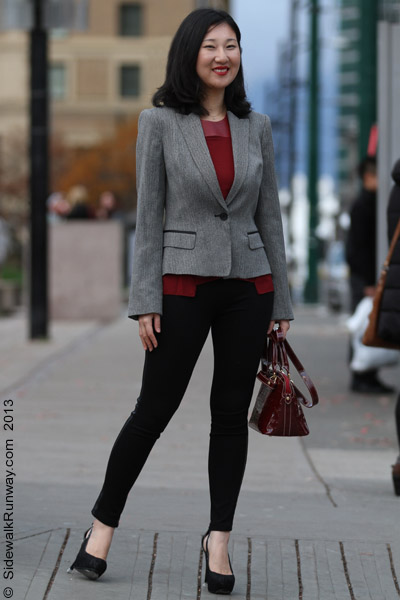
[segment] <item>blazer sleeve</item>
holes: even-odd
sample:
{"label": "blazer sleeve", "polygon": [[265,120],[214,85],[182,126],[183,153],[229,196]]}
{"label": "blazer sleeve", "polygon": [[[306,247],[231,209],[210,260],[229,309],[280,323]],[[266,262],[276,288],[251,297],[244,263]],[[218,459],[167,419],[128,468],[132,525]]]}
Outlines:
{"label": "blazer sleeve", "polygon": [[272,319],[278,321],[282,319],[293,320],[293,315],[288,282],[284,240],[280,207],[276,181],[274,162],[274,153],[270,119],[265,115],[265,124],[261,140],[263,163],[263,173],[255,219],[256,224],[262,238],[270,265],[274,284],[274,302]]}
{"label": "blazer sleeve", "polygon": [[136,320],[142,314],[155,313],[162,314],[162,264],[163,242],[163,223],[165,199],[165,168],[163,150],[161,125],[157,113],[157,109],[149,109],[142,112],[139,118],[138,134],[136,150],[137,213],[135,243],[132,274],[128,307],[128,316]]}

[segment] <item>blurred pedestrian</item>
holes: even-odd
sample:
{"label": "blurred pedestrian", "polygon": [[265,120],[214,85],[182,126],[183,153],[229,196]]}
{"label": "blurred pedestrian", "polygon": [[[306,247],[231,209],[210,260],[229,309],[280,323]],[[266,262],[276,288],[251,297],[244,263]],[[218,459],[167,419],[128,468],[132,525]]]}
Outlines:
{"label": "blurred pedestrian", "polygon": [[100,195],[99,200],[98,206],[96,212],[96,217],[100,220],[106,220],[114,218],[117,213],[117,203],[115,195],[109,191],[105,191]]}
{"label": "blurred pedestrian", "polygon": [[[377,166],[375,157],[367,156],[360,164],[358,170],[362,185],[361,190],[351,209],[350,216],[351,220],[347,244],[347,259],[350,269],[351,305],[352,312],[354,312],[357,306],[365,296],[374,297],[377,273],[376,256],[376,204],[378,180],[377,175]],[[379,380],[377,368],[363,371],[351,371],[351,380],[350,389],[355,392],[376,394],[394,392],[392,388]]]}
{"label": "blurred pedestrian", "polygon": [[77,185],[72,187],[69,191],[67,195],[67,200],[71,207],[70,211],[67,216],[67,220],[85,219],[89,219],[93,218],[93,214],[91,209],[89,205],[89,197],[88,192],[85,186],[81,185]]}
{"label": "blurred pedestrian", "polygon": [[203,541],[206,563],[206,580],[210,592],[229,594],[235,582],[228,554],[228,542],[246,463],[248,435],[247,417],[260,357],[267,333],[278,322],[285,336],[293,317],[289,295],[280,209],[274,171],[271,127],[268,117],[252,112],[246,97],[241,64],[240,31],[231,17],[223,11],[200,9],[186,16],[174,37],[168,59],[166,80],[153,97],[154,108],[141,112],[137,148],[138,209],[135,254],[128,316],[139,321],[139,334],[146,353],[141,392],[135,409],[125,424],[112,449],[103,487],[92,511],[95,521],[86,534],[73,568],[93,579],[101,575],[106,567],[105,559],[127,497],[151,450],[181,402],[200,352],[211,328],[215,362],[211,394],[211,427],[209,457],[209,474],[211,505],[211,522]]}
{"label": "blurred pedestrian", "polygon": [[47,201],[48,219],[49,223],[54,223],[62,221],[67,217],[71,210],[71,206],[62,193],[58,192],[53,192],[49,197]]}
{"label": "blurred pedestrian", "polygon": [[[396,334],[396,338],[400,340],[400,238],[396,245],[392,256],[391,265],[391,273],[395,272],[399,275],[396,281],[391,281],[391,314],[392,330]],[[389,200],[387,213],[388,231],[389,244],[400,218],[400,158],[395,164],[392,171],[392,176],[394,183]],[[392,467],[392,476],[396,495],[400,496],[400,454],[396,462]],[[397,399],[395,411],[396,427],[399,448],[400,450],[400,393]],[[385,319],[389,318],[386,312]]]}

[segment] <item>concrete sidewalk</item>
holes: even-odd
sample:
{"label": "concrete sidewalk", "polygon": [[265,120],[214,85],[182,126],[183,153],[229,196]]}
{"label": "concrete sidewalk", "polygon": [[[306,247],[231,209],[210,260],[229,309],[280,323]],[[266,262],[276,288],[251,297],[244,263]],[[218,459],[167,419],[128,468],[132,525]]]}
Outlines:
{"label": "concrete sidewalk", "polygon": [[[66,572],[78,550],[83,532],[91,522],[90,510],[101,486],[110,447],[138,397],[143,356],[135,324],[124,318],[106,326],[93,323],[55,324],[51,343],[26,343],[22,318],[0,321],[0,340],[2,355],[1,400],[12,400],[14,431],[3,431],[2,456],[6,456],[5,440],[12,440],[14,519],[14,532],[12,566],[13,579],[3,579],[4,596],[27,600],[143,599],[148,600],[211,598],[203,584],[204,570],[199,541],[208,523],[207,454],[209,422],[208,399],[212,358],[210,343],[205,347],[181,407],[154,450],[129,499],[109,556],[107,573],[96,583]],[[319,388],[321,404],[306,413],[312,435],[302,439],[271,439],[250,432],[249,461],[236,517],[231,553],[237,583],[232,597],[247,599],[302,600],[394,600],[400,598],[400,498],[394,497],[389,469],[397,454],[393,415],[394,397],[364,397],[347,394],[346,333],[340,320],[314,308],[298,308],[289,338]],[[5,485],[6,469],[2,459],[2,507],[6,494]],[[398,368],[384,373],[393,384],[398,378]],[[2,560],[6,559],[7,542],[1,544]]]}

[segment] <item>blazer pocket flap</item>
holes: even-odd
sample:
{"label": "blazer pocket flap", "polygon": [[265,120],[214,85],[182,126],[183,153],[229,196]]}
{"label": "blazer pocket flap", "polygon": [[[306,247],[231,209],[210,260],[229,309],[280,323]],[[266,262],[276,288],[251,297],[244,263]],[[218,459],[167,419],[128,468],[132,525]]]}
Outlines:
{"label": "blazer pocket flap", "polygon": [[247,233],[248,237],[248,241],[250,249],[256,249],[264,247],[264,244],[258,231],[254,232]]}
{"label": "blazer pocket flap", "polygon": [[169,231],[164,231],[163,247],[171,247],[185,249],[194,249],[196,240],[196,232]]}

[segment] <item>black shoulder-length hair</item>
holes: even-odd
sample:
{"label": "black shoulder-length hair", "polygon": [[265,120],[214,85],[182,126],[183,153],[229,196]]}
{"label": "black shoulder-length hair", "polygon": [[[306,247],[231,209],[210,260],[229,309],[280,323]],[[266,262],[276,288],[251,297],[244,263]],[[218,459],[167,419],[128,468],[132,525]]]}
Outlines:
{"label": "black shoulder-length hair", "polygon": [[[168,57],[165,82],[155,93],[152,100],[154,107],[165,106],[170,107],[183,114],[194,113],[201,116],[209,114],[202,104],[204,96],[203,84],[196,71],[197,58],[203,40],[209,29],[222,23],[227,23],[234,31],[240,48],[241,33],[234,19],[226,11],[205,8],[194,10],[183,20],[172,41]],[[241,64],[235,80],[225,89],[225,106],[239,118],[245,117],[251,112],[251,106],[246,97],[242,66]]]}

